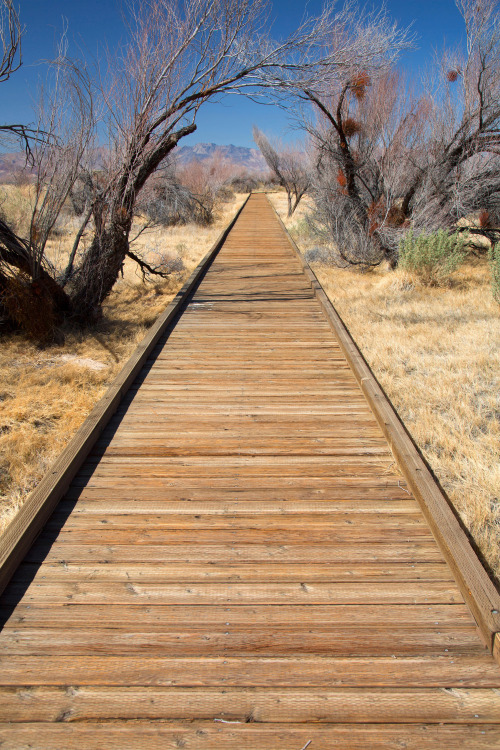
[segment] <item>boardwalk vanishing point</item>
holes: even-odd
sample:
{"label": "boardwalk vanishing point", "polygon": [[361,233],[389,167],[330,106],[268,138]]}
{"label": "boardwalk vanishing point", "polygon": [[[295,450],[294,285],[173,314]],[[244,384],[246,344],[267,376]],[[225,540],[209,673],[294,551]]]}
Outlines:
{"label": "boardwalk vanishing point", "polygon": [[265,194],[252,194],[229,232],[163,318],[147,348],[141,350],[27,506],[1,544],[3,629],[0,634],[0,750],[178,750],[402,750],[497,750],[500,746],[500,668],[490,653],[498,649],[500,600],[461,528],[311,272],[302,263]]}

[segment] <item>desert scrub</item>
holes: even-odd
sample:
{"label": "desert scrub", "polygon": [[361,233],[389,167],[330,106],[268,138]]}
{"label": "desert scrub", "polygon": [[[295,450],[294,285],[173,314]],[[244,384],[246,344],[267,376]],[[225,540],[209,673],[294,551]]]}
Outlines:
{"label": "desert scrub", "polygon": [[500,303],[500,242],[491,247],[488,255],[491,273],[492,289],[493,296],[496,302]]}
{"label": "desert scrub", "polygon": [[305,259],[307,263],[322,263],[328,265],[332,265],[332,253],[330,249],[326,247],[316,246],[308,250],[303,253]]}
{"label": "desert scrub", "polygon": [[342,317],[408,429],[413,436],[500,583],[500,504],[497,499],[500,482],[500,323],[498,307],[491,297],[489,272],[485,259],[466,261],[455,273],[457,283],[452,286],[427,286],[408,283],[407,272],[377,268],[367,275],[317,264],[314,269],[332,302]]}
{"label": "desert scrub", "polygon": [[415,235],[413,231],[408,232],[401,242],[399,250],[399,264],[401,268],[418,278],[423,284],[431,286],[439,286],[448,281],[451,275],[464,261],[466,254],[466,246],[468,239],[467,235],[462,236],[458,233],[450,234],[445,230],[439,230],[435,233]]}

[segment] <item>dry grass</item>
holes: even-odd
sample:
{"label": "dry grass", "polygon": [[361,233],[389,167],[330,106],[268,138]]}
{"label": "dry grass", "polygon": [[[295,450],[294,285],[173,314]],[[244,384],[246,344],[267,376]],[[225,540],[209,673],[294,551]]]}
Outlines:
{"label": "dry grass", "polygon": [[7,217],[12,228],[20,234],[26,235],[29,230],[29,219],[34,192],[31,184],[20,185],[2,184],[0,187],[0,213]]}
{"label": "dry grass", "polygon": [[[468,263],[455,273],[450,287],[426,288],[401,271],[392,272],[383,267],[365,274],[318,264],[312,266],[324,288],[458,511],[491,569],[500,578],[500,316],[500,308],[492,298],[490,277],[486,259]],[[312,241],[301,229],[300,216],[284,221],[295,228],[295,238],[301,249],[306,249]],[[280,214],[284,218],[285,199],[279,194],[271,198]]]}
{"label": "dry grass", "polygon": [[[104,306],[104,317],[98,328],[84,333],[65,330],[65,347],[49,346],[41,349],[19,334],[2,336],[0,344],[0,530],[6,526],[17,510],[97,402],[146,332],[214,242],[246,197],[238,194],[232,202],[223,205],[216,223],[208,228],[190,226],[160,229],[142,234],[134,249],[147,253],[156,249],[171,256],[180,256],[184,264],[183,271],[157,283],[144,285],[133,261],[125,263],[124,273]],[[29,205],[29,187],[1,186],[4,213],[13,219],[18,230],[22,230],[23,210]],[[70,219],[65,227],[60,227],[48,248],[48,256],[60,266],[64,264],[78,223]]]}

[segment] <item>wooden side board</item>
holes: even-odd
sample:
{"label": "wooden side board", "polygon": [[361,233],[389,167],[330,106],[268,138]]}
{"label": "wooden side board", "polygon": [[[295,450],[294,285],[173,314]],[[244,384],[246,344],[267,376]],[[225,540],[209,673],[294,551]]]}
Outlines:
{"label": "wooden side board", "polygon": [[344,323],[328,298],[315,274],[304,260],[276,212],[290,243],[301,261],[305,274],[308,278],[344,354],[390,446],[394,456],[413,494],[418,501],[434,536],[449,565],[462,594],[470,609],[485,643],[500,664],[500,596],[473,548],[462,525],[411,437],[402,423],[392,405],[354,341]]}
{"label": "wooden side board", "polygon": [[162,314],[157,319],[102,398],[97,404],[47,473],[29,496],[14,519],[0,538],[0,595],[5,588],[14,573],[70,485],[73,479],[113,415],[156,344],[185,306],[190,295],[200,282],[204,274],[218,253],[249,198],[245,202]]}

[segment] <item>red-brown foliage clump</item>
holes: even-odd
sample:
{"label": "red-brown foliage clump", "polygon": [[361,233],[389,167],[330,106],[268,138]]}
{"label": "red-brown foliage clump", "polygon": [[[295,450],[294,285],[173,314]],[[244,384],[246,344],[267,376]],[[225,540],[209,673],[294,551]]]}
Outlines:
{"label": "red-brown foliage clump", "polygon": [[386,203],[382,196],[378,201],[370,203],[368,210],[368,215],[371,220],[369,230],[370,235],[383,224],[387,226],[396,227],[400,227],[405,225],[406,218],[401,208],[397,205],[393,204],[387,208]]}
{"label": "red-brown foliage clump", "polygon": [[402,210],[399,206],[392,204],[387,213],[387,217],[386,221],[388,225],[394,227],[398,227],[402,226],[405,220],[405,216]]}
{"label": "red-brown foliage clump", "polygon": [[447,81],[450,82],[455,82],[458,78],[459,74],[459,70],[457,69],[452,69],[447,72],[446,77]]}
{"label": "red-brown foliage clump", "polygon": [[345,188],[347,184],[347,179],[344,173],[341,169],[339,169],[337,175],[337,183],[338,183],[340,187]]}
{"label": "red-brown foliage clump", "polygon": [[354,118],[348,117],[343,124],[343,131],[347,137],[351,137],[357,133],[361,132],[361,126]]}
{"label": "red-brown foliage clump", "polygon": [[354,77],[351,83],[351,89],[356,97],[360,102],[364,97],[366,92],[366,88],[371,84],[371,80],[368,74],[364,70]]}
{"label": "red-brown foliage clump", "polygon": [[479,214],[479,226],[482,228],[486,228],[490,226],[490,218],[489,213],[487,210],[483,209]]}
{"label": "red-brown foliage clump", "polygon": [[379,218],[384,216],[386,211],[386,206],[384,198],[380,197],[378,201],[372,201],[368,207],[368,215],[370,218],[379,217]]}

